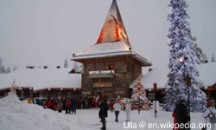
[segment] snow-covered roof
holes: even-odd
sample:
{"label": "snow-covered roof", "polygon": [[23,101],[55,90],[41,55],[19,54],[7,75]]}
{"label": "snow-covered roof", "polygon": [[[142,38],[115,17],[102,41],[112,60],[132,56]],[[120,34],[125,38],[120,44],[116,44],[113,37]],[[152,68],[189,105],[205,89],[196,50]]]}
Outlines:
{"label": "snow-covered roof", "polygon": [[76,61],[77,60],[87,59],[96,58],[114,57],[115,56],[131,56],[138,60],[145,66],[151,66],[151,61],[147,59],[146,59],[140,55],[130,50],[126,44],[122,43],[120,41],[118,42],[112,42],[104,44],[97,44],[84,51],[79,53],[75,55],[74,55],[72,59]]}
{"label": "snow-covered roof", "polygon": [[71,74],[67,73],[72,69],[66,68],[59,68],[61,69],[53,68],[42,69],[40,68],[37,68],[33,69],[19,69],[15,71],[8,74],[0,74],[0,89],[7,88],[12,86],[13,81],[15,81],[17,87],[33,87],[34,90],[39,90],[45,88],[81,88],[81,74]]}
{"label": "snow-covered roof", "polygon": [[[0,89],[2,89],[7,88],[12,86],[14,79],[15,81],[17,86],[20,87],[33,87],[35,91],[36,90],[39,90],[45,88],[81,88],[81,74],[71,74],[67,73],[72,69],[64,68],[58,69],[54,68],[40,69],[35,68],[37,69],[19,69],[13,72],[6,74],[0,74]],[[150,69],[152,70],[144,73],[141,80],[143,85],[144,85],[145,89],[153,89],[153,84],[156,83],[158,88],[165,88],[168,78],[167,76],[168,72],[168,68],[166,67],[155,67]],[[212,85],[216,83],[216,75],[215,77],[216,71],[216,62],[214,63],[201,64],[198,68],[200,75],[198,79],[207,87]],[[144,69],[148,69],[150,68],[146,68]],[[136,82],[134,80],[134,82],[132,84]]]}
{"label": "snow-covered roof", "polygon": [[120,41],[116,42],[112,42],[100,44],[96,44],[85,50],[75,55],[78,56],[83,56],[96,54],[111,53],[116,52],[120,52],[124,51],[122,52],[130,51],[130,48],[123,42]]}
{"label": "snow-covered roof", "polygon": [[[168,78],[167,76],[168,72],[169,72],[168,67],[155,67],[150,69],[152,70],[142,76],[142,82],[146,90],[147,89],[153,89],[153,84],[156,83],[158,88],[165,88],[165,86],[167,82]],[[216,62],[211,63],[203,64],[202,64],[198,66],[198,69],[200,74],[198,78],[198,80],[199,80],[203,83],[205,87],[211,86],[216,83],[216,75],[215,77],[216,71]]]}

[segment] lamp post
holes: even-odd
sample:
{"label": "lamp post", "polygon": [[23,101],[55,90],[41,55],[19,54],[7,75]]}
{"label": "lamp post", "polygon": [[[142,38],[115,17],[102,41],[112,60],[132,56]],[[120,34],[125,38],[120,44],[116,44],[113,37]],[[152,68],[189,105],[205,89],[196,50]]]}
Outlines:
{"label": "lamp post", "polygon": [[184,80],[185,80],[185,83],[188,89],[188,114],[190,118],[190,90],[191,82],[191,78],[188,76],[186,76]]}
{"label": "lamp post", "polygon": [[[191,78],[188,74],[187,76],[186,74],[185,70],[186,72],[186,67],[185,62],[187,59],[187,57],[183,57],[185,56],[181,57],[180,58],[179,60],[182,65],[183,63],[184,68],[183,73],[183,78],[185,82],[185,84],[187,88],[188,103],[187,106],[188,115],[190,118],[190,90],[191,82]],[[190,119],[189,121],[189,126],[190,124]]]}
{"label": "lamp post", "polygon": [[157,83],[154,83],[153,85],[154,99],[154,107],[155,111],[154,109],[155,120],[157,117],[157,97],[156,99],[157,95],[156,97],[157,89]]}
{"label": "lamp post", "polygon": [[139,89],[138,98],[138,112],[140,115],[140,104],[141,106],[140,101],[140,95],[141,97],[140,93],[141,89],[140,91],[141,87],[142,86],[138,85],[138,91]]}
{"label": "lamp post", "polygon": [[138,112],[140,115],[140,104],[141,106],[140,101],[140,95],[139,93],[138,100]]}

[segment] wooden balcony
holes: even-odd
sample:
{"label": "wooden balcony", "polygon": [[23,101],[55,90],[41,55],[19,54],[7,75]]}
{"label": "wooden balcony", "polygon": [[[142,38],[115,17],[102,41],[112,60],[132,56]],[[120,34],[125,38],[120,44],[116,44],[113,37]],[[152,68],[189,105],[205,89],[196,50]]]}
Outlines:
{"label": "wooden balcony", "polygon": [[106,77],[108,78],[111,77],[109,78],[114,77],[115,72],[113,71],[115,70],[102,70],[100,71],[89,71],[89,78],[106,78]]}
{"label": "wooden balcony", "polygon": [[106,87],[112,87],[112,83],[108,82],[103,83],[105,82],[101,83],[93,83],[93,87],[99,87],[97,88],[101,87],[99,88]]}

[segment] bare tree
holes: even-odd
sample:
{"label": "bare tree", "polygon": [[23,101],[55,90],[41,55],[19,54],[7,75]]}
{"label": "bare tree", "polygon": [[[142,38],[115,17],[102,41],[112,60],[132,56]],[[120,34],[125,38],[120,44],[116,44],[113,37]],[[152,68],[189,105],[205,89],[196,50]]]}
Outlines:
{"label": "bare tree", "polygon": [[215,62],[215,58],[214,53],[211,58],[211,62]]}
{"label": "bare tree", "polygon": [[68,59],[67,57],[64,61],[64,68],[68,68]]}
{"label": "bare tree", "polygon": [[6,70],[6,73],[10,73],[11,71],[10,67],[8,66]]}
{"label": "bare tree", "polygon": [[18,69],[15,65],[13,68],[13,71],[16,71]]}

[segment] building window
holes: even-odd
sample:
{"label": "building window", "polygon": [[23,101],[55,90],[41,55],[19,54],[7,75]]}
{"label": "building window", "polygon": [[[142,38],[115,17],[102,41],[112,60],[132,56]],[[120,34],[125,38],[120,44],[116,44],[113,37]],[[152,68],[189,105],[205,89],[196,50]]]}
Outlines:
{"label": "building window", "polygon": [[87,64],[87,69],[86,67],[87,71],[91,71],[95,69],[94,66],[94,64],[92,62],[91,64]]}
{"label": "building window", "polygon": [[103,70],[104,68],[104,64],[102,63],[96,63],[95,66],[95,70]]}
{"label": "building window", "polygon": [[112,64],[110,64],[108,68],[109,70],[113,70],[114,69],[114,65]]}
{"label": "building window", "polygon": [[115,62],[115,70],[120,71],[125,71],[125,67],[123,62],[119,61],[120,62]]}
{"label": "building window", "polygon": [[114,63],[112,62],[106,62],[104,66],[104,69],[107,70],[113,70],[114,68]]}
{"label": "building window", "polygon": [[135,67],[136,66],[132,63],[128,63],[127,66],[127,72],[129,72],[134,73]]}

